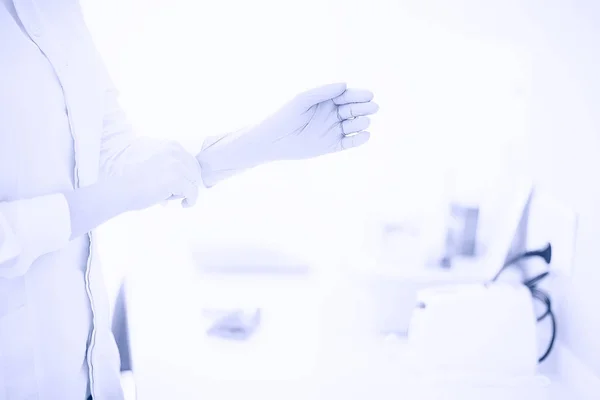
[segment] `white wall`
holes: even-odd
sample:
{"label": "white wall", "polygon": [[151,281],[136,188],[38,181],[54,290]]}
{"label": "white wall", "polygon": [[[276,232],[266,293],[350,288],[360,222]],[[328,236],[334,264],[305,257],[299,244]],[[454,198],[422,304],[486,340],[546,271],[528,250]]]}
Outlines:
{"label": "white wall", "polygon": [[560,340],[565,344],[600,376],[600,316],[597,307],[600,303],[600,271],[598,259],[598,251],[600,240],[600,183],[598,176],[600,165],[600,9],[596,1],[553,2],[551,7],[539,9],[540,29],[536,37],[531,125],[532,168],[540,185],[571,206],[579,215],[579,223],[573,279],[564,281],[564,297],[561,302],[561,311],[559,319]]}

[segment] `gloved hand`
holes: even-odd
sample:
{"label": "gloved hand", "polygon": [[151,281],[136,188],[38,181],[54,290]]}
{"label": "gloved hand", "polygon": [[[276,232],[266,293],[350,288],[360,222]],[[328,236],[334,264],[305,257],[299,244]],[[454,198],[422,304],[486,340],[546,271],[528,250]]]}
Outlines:
{"label": "gloved hand", "polygon": [[128,188],[124,189],[130,194],[128,206],[129,210],[141,210],[162,202],[175,199],[182,199],[181,203],[183,207],[193,207],[197,201],[199,188],[202,183],[200,166],[196,158],[185,150],[182,146],[175,142],[167,142],[158,152],[145,161],[124,167],[119,177],[121,184]]}
{"label": "gloved hand", "polygon": [[368,116],[377,112],[379,107],[376,103],[372,102],[373,94],[367,90],[347,89],[344,83],[325,85],[302,93],[260,124],[248,134],[248,139],[257,144],[256,153],[263,152],[262,157],[269,161],[307,159],[359,146],[369,141],[370,133],[366,131],[370,124]]}
{"label": "gloved hand", "polygon": [[370,133],[366,131],[370,123],[368,116],[377,112],[379,108],[377,104],[372,102],[373,94],[366,90],[348,89],[344,83],[337,83],[323,86],[301,93],[264,121],[245,131],[229,134],[219,138],[211,137],[206,140],[202,151],[197,157],[205,172],[217,176],[206,180],[219,180],[218,176],[253,167],[271,161],[305,159],[356,147],[369,141]]}
{"label": "gloved hand", "polygon": [[347,89],[345,83],[336,83],[319,87],[300,94],[262,122],[252,128],[218,137],[209,137],[205,140],[202,150],[196,157],[202,167],[204,182],[209,187],[219,181],[246,169],[273,161],[306,159],[360,146],[369,140],[370,134],[366,130],[371,122],[367,116],[376,113],[380,107],[372,101],[374,95],[367,90]]}
{"label": "gloved hand", "polygon": [[94,229],[103,223],[123,213],[130,211],[142,210],[172,198],[182,198],[182,206],[191,207],[197,202],[199,187],[202,183],[200,166],[195,158],[176,143],[168,143],[161,147],[159,151],[150,154],[120,168],[118,173],[101,177],[95,184],[64,193],[70,211],[71,221],[71,238],[75,238]]}

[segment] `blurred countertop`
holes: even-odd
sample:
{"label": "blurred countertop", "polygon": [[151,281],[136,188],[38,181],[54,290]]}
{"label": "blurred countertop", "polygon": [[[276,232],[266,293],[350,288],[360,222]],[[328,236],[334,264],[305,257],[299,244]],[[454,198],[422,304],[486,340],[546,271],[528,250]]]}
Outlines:
{"label": "blurred countertop", "polygon": [[[374,399],[451,400],[448,396],[423,397],[423,387],[411,372],[406,341],[375,339],[374,332],[365,321],[370,311],[344,275],[344,265],[313,266],[304,272],[294,267],[289,274],[223,274],[199,270],[189,246],[190,231],[141,229],[136,239],[127,243],[128,269],[124,287],[126,300],[130,347],[138,400],[156,400],[170,398],[209,398],[215,400],[246,398],[302,400],[344,398],[349,400]],[[207,322],[204,310],[218,308],[262,308],[261,326],[249,340],[240,343],[206,336]],[[576,399],[559,379],[553,379],[550,389],[551,400]],[[155,221],[171,224],[172,216],[159,213]],[[325,257],[315,257],[325,264],[336,264],[340,261]],[[147,243],[161,243],[150,249]],[[465,395],[459,400],[469,400]]]}
{"label": "blurred countertop", "polygon": [[[324,399],[336,398],[357,399],[375,398],[385,400],[408,395],[412,399],[443,400],[435,395],[424,396],[424,382],[419,384],[410,370],[406,341],[401,339],[373,340],[372,332],[358,327],[356,309],[348,289],[343,283],[334,286],[319,274],[284,276],[227,276],[216,274],[202,274],[195,270],[182,268],[177,275],[149,271],[127,280],[126,289],[132,357],[138,400],[149,400],[169,398],[194,398],[231,399],[240,397],[268,399]],[[228,341],[204,335],[207,327],[202,310],[217,308],[256,308],[262,309],[262,323],[255,335],[245,342]],[[551,400],[574,398],[560,381],[554,379],[550,389]],[[465,395],[460,400],[471,398]]]}

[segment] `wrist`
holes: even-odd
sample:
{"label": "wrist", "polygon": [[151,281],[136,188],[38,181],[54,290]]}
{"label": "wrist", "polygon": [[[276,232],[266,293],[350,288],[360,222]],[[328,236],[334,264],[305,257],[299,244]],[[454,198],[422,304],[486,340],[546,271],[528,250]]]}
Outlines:
{"label": "wrist", "polygon": [[261,164],[261,162],[255,159],[258,154],[254,149],[248,130],[239,131],[220,136],[211,136],[206,138],[203,143],[202,150],[195,156],[201,168],[202,177],[204,185],[209,188],[230,177]]}
{"label": "wrist", "polygon": [[129,191],[125,190],[119,190],[118,185],[115,179],[105,179],[87,187],[79,188],[71,192],[63,193],[68,204],[71,220],[71,239],[75,238],[87,233],[107,221],[126,211],[123,207],[129,202],[116,198],[116,196],[123,196]]}
{"label": "wrist", "polygon": [[196,160],[197,160],[200,166],[201,172],[202,183],[206,188],[210,188],[214,186],[220,182],[242,171],[240,170],[228,169],[221,166],[220,168],[218,161],[215,164],[204,157],[205,155],[201,152],[196,156]]}

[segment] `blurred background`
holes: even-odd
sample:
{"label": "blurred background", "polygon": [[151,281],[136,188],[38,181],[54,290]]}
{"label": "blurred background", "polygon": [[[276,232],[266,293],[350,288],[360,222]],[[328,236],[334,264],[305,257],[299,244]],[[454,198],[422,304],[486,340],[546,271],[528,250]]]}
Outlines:
{"label": "blurred background", "polygon": [[[499,189],[518,176],[527,176],[580,215],[573,274],[562,282],[560,292],[570,300],[559,305],[563,326],[559,338],[578,356],[600,374],[600,348],[590,332],[598,332],[600,317],[591,310],[600,276],[592,263],[598,230],[600,186],[590,181],[593,171],[597,171],[599,142],[597,110],[600,80],[594,77],[598,59],[597,2],[579,0],[570,2],[444,0],[397,0],[209,1],[179,0],[84,0],[83,5],[90,28],[121,95],[122,103],[139,134],[180,141],[196,152],[205,136],[233,131],[260,121],[300,91],[329,82],[346,81],[350,86],[371,89],[381,110],[372,120],[372,140],[364,148],[305,162],[272,164],[244,173],[210,190],[192,211],[170,206],[119,217],[99,230],[107,283],[114,298],[123,277],[134,269],[176,271],[182,251],[234,246],[276,249],[302,258],[321,270],[337,267],[338,261],[373,245],[385,227],[411,220],[424,234],[419,243],[428,253],[443,243],[447,199],[457,196],[479,204],[486,198],[501,201],[508,195]],[[483,237],[494,230],[493,220],[504,216],[493,215],[481,225]],[[137,254],[150,251],[152,262],[139,266]]]}

